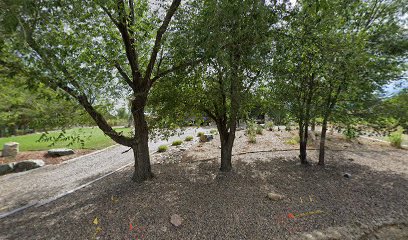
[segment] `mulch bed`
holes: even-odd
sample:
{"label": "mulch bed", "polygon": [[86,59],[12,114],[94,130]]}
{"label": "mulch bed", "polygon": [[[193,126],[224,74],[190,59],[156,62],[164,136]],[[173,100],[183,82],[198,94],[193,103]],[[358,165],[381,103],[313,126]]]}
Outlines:
{"label": "mulch bed", "polygon": [[[361,165],[337,155],[330,156],[331,162],[324,168],[313,166],[301,166],[295,156],[287,158],[277,157],[274,152],[242,155],[234,158],[234,171],[230,173],[220,173],[218,163],[211,161],[202,162],[158,164],[152,166],[156,176],[154,180],[138,185],[130,181],[132,167],[127,168],[74,193],[42,207],[29,209],[0,221],[1,239],[201,239],[286,239],[299,233],[341,226],[379,225],[383,222],[408,222],[408,181],[407,176],[390,172],[376,171],[367,166]],[[174,227],[169,221],[172,214],[179,214],[183,219],[181,227]],[[274,192],[287,196],[283,201],[272,201],[266,197],[268,192]],[[345,172],[351,173],[352,178],[342,177]]]}

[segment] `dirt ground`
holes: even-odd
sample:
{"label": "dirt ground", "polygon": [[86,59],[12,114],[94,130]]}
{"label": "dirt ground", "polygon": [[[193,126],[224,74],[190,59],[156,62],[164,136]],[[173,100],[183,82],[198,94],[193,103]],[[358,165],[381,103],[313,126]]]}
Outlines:
{"label": "dirt ground", "polygon": [[[326,168],[313,165],[305,166],[299,165],[297,146],[285,143],[295,134],[284,132],[265,132],[257,137],[257,144],[248,144],[244,131],[237,133],[237,140],[234,150],[233,164],[234,170],[229,173],[219,173],[219,139],[206,143],[198,143],[192,146],[173,148],[168,158],[163,154],[153,154],[153,168],[156,178],[140,185],[131,182],[132,167],[127,168],[89,186],[44,206],[32,208],[0,220],[0,239],[402,239],[408,239],[408,155],[406,149],[394,149],[385,144],[364,140],[346,141],[340,136],[329,136]],[[182,224],[178,228],[172,225],[169,220],[174,213],[181,216]],[[266,197],[271,192],[284,195],[284,200],[272,201]],[[312,163],[316,162],[316,151],[310,150],[308,154]],[[310,143],[310,149],[316,148],[315,143]],[[171,160],[177,155],[181,161]],[[351,174],[349,178],[343,177],[345,173]]]}
{"label": "dirt ground", "polygon": [[64,161],[84,155],[89,153],[93,151],[94,150],[79,149],[81,150],[75,150],[75,154],[69,155],[68,156],[54,157],[48,156],[47,151],[27,151],[18,153],[16,157],[0,157],[0,164],[4,164],[14,162],[19,162],[25,160],[43,160],[47,165],[50,164],[58,164]]}

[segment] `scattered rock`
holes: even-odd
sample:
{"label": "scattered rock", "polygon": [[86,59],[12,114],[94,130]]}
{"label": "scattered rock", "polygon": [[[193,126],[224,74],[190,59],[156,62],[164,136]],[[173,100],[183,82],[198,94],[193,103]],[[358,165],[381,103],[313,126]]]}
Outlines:
{"label": "scattered rock", "polygon": [[69,155],[74,154],[74,151],[71,149],[51,149],[49,150],[48,151],[48,155],[52,157],[56,157]]}
{"label": "scattered rock", "polygon": [[351,178],[351,174],[350,173],[346,173],[342,176],[346,178]]}
{"label": "scattered rock", "polygon": [[14,157],[18,154],[19,150],[19,143],[15,142],[9,142],[4,144],[2,154],[3,157]]}
{"label": "scattered rock", "polygon": [[0,176],[5,174],[10,173],[14,171],[14,163],[10,163],[8,164],[4,164],[0,165]]}
{"label": "scattered rock", "polygon": [[166,232],[167,232],[167,228],[168,227],[164,226],[162,228],[161,226],[161,231]]}
{"label": "scattered rock", "polygon": [[14,171],[18,172],[25,171],[41,167],[45,165],[44,161],[42,160],[28,160],[20,162],[19,162],[14,165]]}
{"label": "scattered rock", "polygon": [[348,158],[349,161],[354,161],[354,159],[352,158]]}
{"label": "scattered rock", "polygon": [[267,196],[270,200],[275,201],[279,201],[284,199],[286,197],[280,194],[272,193],[273,192],[269,193],[268,192]]}
{"label": "scattered rock", "polygon": [[204,134],[200,136],[200,142],[208,142],[212,140],[214,139],[212,138],[214,138],[212,134]]}
{"label": "scattered rock", "polygon": [[186,151],[188,149],[186,148],[180,148],[180,151]]}
{"label": "scattered rock", "polygon": [[171,217],[170,221],[172,225],[176,226],[174,227],[179,227],[182,223],[182,219],[180,215],[176,214],[173,214]]}

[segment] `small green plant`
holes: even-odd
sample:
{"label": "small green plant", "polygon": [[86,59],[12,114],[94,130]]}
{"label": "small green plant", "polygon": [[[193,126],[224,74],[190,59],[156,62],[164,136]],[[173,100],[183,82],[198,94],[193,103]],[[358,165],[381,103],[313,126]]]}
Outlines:
{"label": "small green plant", "polygon": [[166,145],[160,145],[158,148],[158,152],[166,152],[168,150],[168,146]]}
{"label": "small green plant", "polygon": [[391,144],[391,146],[399,148],[401,148],[402,144],[403,136],[403,129],[402,127],[398,127],[396,131],[390,134],[389,137],[388,137]]}
{"label": "small green plant", "polygon": [[265,123],[265,128],[269,131],[273,131],[274,125],[275,124],[271,121],[269,121]]}
{"label": "small green plant", "polygon": [[250,121],[248,121],[247,124],[246,133],[248,137],[248,141],[251,143],[256,143],[256,137],[258,126],[256,122],[252,120]]}
{"label": "small green plant", "polygon": [[286,142],[286,143],[291,145],[295,145],[299,144],[300,140],[299,136],[294,136],[294,137],[290,139],[287,141]]}
{"label": "small green plant", "polygon": [[197,137],[200,137],[204,135],[204,132],[198,132],[197,135]]}
{"label": "small green plant", "polygon": [[259,125],[257,125],[256,128],[256,134],[261,135],[263,134],[263,128]]}
{"label": "small green plant", "polygon": [[172,142],[172,146],[178,146],[182,144],[183,142],[183,140],[176,140]]}
{"label": "small green plant", "polygon": [[351,126],[347,126],[346,130],[344,132],[343,130],[343,135],[345,136],[347,140],[351,140],[357,138],[358,134],[356,130],[352,127]]}
{"label": "small green plant", "polygon": [[187,136],[185,139],[185,141],[192,141],[193,140],[193,136]]}
{"label": "small green plant", "polygon": [[214,135],[218,134],[218,130],[214,129],[212,129],[211,128],[210,133]]}

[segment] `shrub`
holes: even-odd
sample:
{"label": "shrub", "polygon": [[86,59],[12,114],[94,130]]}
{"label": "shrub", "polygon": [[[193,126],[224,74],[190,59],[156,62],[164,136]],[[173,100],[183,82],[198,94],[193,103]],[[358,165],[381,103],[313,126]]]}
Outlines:
{"label": "shrub", "polygon": [[255,121],[252,120],[247,122],[247,127],[246,132],[248,137],[248,141],[251,143],[256,143],[256,135],[258,130],[258,126]]}
{"label": "shrub", "polygon": [[211,128],[210,133],[214,135],[218,134],[218,130],[214,129],[212,129]]}
{"label": "shrub", "polygon": [[193,136],[187,136],[185,139],[185,141],[192,141],[193,140]]}
{"label": "shrub", "polygon": [[160,145],[158,148],[158,152],[166,152],[168,148],[168,146],[166,145]]}
{"label": "shrub", "polygon": [[202,137],[200,136],[204,135],[204,132],[198,132],[197,135],[197,137]]}
{"label": "shrub", "polygon": [[182,144],[184,142],[181,140],[176,140],[172,142],[172,146],[178,146]]}
{"label": "shrub", "polygon": [[401,148],[402,144],[403,136],[403,129],[401,127],[397,127],[399,128],[394,132],[389,135],[389,137],[388,137],[391,144],[391,146],[398,147],[396,148]]}
{"label": "shrub", "polygon": [[269,121],[265,123],[265,128],[270,131],[273,131],[274,123],[271,121]]}
{"label": "shrub", "polygon": [[263,128],[259,125],[257,125],[256,128],[256,134],[261,135],[263,134]]}
{"label": "shrub", "polygon": [[299,144],[300,140],[299,136],[294,136],[294,137],[287,141],[286,142],[286,143],[291,145],[295,145]]}
{"label": "shrub", "polygon": [[347,140],[351,140],[357,138],[358,134],[356,130],[352,127],[351,126],[347,126],[346,130],[344,132],[343,130],[343,135],[345,136]]}

